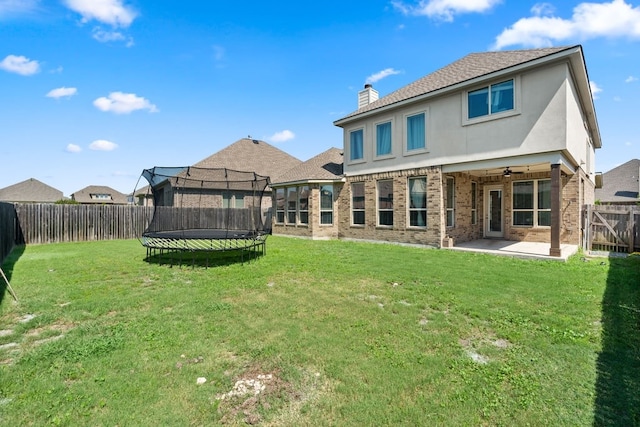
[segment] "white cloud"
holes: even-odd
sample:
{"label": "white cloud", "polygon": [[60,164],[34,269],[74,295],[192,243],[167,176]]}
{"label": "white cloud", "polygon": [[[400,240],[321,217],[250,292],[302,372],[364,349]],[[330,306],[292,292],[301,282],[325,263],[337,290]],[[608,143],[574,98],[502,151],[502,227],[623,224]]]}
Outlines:
{"label": "white cloud", "polygon": [[626,80],[625,78],[625,83],[631,83],[639,80],[638,79],[638,78],[634,76],[629,76]]}
{"label": "white cloud", "polygon": [[67,152],[72,153],[77,153],[82,151],[81,147],[75,144],[74,144],[71,143],[67,145],[66,150]]}
{"label": "white cloud", "polygon": [[275,143],[279,143],[288,141],[295,138],[295,134],[292,131],[288,130],[284,130],[280,132],[277,132],[269,138],[269,140]]}
{"label": "white cloud", "polygon": [[589,82],[593,100],[598,99],[598,94],[603,91],[595,82],[591,81]]}
{"label": "white cloud", "polygon": [[137,14],[133,8],[127,5],[123,4],[123,0],[63,0],[68,8],[78,13],[82,16],[82,22],[86,23],[93,20],[116,27],[128,27],[133,21],[136,18]]}
{"label": "white cloud", "polygon": [[584,2],[579,4],[574,8],[572,17],[568,19],[552,16],[541,16],[540,12],[549,13],[550,9],[533,7],[532,12],[535,16],[520,19],[510,27],[497,36],[493,48],[498,49],[513,45],[519,45],[535,47],[550,46],[559,42],[570,41],[575,39],[584,40],[600,37],[606,37],[610,38],[619,37],[640,38],[640,6],[634,7],[623,0],[613,0],[607,3],[594,3]]}
{"label": "white cloud", "polygon": [[555,11],[555,7],[552,4],[548,3],[536,3],[531,9],[532,14],[536,16],[552,15]]}
{"label": "white cloud", "polygon": [[108,97],[101,97],[93,101],[94,106],[100,110],[106,112],[112,112],[118,114],[127,114],[137,110],[143,110],[145,109],[152,113],[158,112],[159,111],[156,106],[143,97],[139,97],[135,94],[131,93],[115,92],[111,92]]}
{"label": "white cloud", "polygon": [[448,22],[452,22],[455,15],[467,13],[480,13],[488,11],[498,4],[503,0],[421,0],[415,5],[409,5],[399,0],[391,2],[394,8],[407,15],[427,16],[431,18]]}
{"label": "white cloud", "polygon": [[110,141],[106,140],[94,140],[89,146],[90,150],[101,151],[111,151],[115,150],[118,146],[118,145]]}
{"label": "white cloud", "polygon": [[65,87],[61,87],[52,90],[47,93],[45,97],[55,98],[70,97],[76,94],[77,92],[77,88],[72,88],[74,87],[69,88]]}
{"label": "white cloud", "polygon": [[217,45],[213,45],[212,47],[214,54],[214,58],[216,61],[220,61],[224,59],[225,53],[225,48],[221,46]]}
{"label": "white cloud", "polygon": [[40,65],[38,61],[29,59],[24,56],[8,55],[0,64],[0,69],[4,69],[6,71],[15,73],[23,75],[32,75],[40,71]]}
{"label": "white cloud", "polygon": [[387,68],[372,75],[368,77],[367,78],[365,83],[371,84],[379,81],[391,75],[394,75],[401,74],[401,72],[392,68]]}

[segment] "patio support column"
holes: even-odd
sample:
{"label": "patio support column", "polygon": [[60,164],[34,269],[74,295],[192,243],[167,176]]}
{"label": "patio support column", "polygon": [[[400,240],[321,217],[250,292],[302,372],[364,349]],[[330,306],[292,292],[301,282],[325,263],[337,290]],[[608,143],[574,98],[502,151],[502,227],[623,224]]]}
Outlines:
{"label": "patio support column", "polygon": [[551,167],[551,244],[549,252],[550,256],[560,257],[561,255],[560,241],[561,225],[561,173],[560,164],[552,164]]}

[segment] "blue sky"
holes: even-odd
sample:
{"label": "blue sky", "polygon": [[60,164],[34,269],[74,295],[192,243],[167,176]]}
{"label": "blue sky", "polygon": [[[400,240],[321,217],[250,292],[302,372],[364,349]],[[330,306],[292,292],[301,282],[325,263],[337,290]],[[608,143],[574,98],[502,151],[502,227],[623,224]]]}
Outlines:
{"label": "blue sky", "polygon": [[144,167],[191,165],[247,135],[266,141],[303,160],[342,144],[342,132],[332,122],[357,109],[357,92],[369,81],[383,96],[472,52],[579,44],[583,46],[604,147],[596,153],[596,169],[603,172],[640,155],[640,2],[627,0],[530,2],[521,0],[395,0],[296,2],[236,2],[153,0],[0,0],[0,189],[32,177],[61,190],[66,196],[89,185],[106,185],[127,194],[133,190]]}

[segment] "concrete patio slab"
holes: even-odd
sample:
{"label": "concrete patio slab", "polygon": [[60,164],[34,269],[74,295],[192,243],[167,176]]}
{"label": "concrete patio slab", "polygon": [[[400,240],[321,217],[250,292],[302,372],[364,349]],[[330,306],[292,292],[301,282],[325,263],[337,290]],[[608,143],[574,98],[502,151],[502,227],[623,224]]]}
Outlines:
{"label": "concrete patio slab", "polygon": [[493,239],[480,239],[456,244],[454,246],[446,249],[463,251],[480,252],[503,256],[509,256],[527,259],[533,259],[550,260],[566,262],[568,258],[578,252],[578,245],[561,244],[561,256],[557,257],[549,256],[550,243],[541,243],[512,241]]}

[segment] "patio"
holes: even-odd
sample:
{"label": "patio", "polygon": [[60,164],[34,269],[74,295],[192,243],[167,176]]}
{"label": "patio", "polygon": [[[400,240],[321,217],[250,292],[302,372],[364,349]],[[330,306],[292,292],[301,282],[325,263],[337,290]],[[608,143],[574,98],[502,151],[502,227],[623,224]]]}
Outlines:
{"label": "patio", "polygon": [[566,262],[568,258],[578,252],[578,245],[561,244],[561,257],[549,256],[550,243],[539,243],[531,242],[511,241],[495,239],[480,239],[462,243],[457,243],[454,247],[446,248],[447,249],[465,251],[490,253],[496,255],[517,257],[527,259],[541,259]]}

